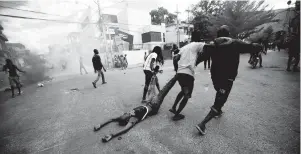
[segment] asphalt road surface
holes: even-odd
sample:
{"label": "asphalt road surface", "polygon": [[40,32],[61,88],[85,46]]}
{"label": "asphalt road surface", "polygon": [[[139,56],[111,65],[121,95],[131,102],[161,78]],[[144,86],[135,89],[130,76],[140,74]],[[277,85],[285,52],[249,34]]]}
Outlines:
{"label": "asphalt road surface", "polygon": [[[105,144],[100,141],[103,136],[121,128],[116,124],[112,124],[97,132],[93,132],[93,126],[140,105],[144,82],[144,74],[141,67],[124,71],[118,70],[105,72],[107,84],[101,86],[101,78],[98,84],[98,88],[94,89],[91,83],[97,75],[93,73],[84,76],[77,75],[58,78],[40,88],[34,85],[23,88],[23,95],[12,99],[4,99],[10,96],[10,92],[1,94],[0,113],[0,153],[18,153],[22,154],[31,153],[70,153],[97,154],[101,153],[116,154],[139,154],[156,153],[167,154],[172,153],[176,154],[227,153],[231,154],[240,153],[300,153],[300,74],[293,72],[286,72],[287,52],[268,52],[263,58],[263,68],[251,69],[247,62],[250,55],[242,55],[238,75],[228,100],[223,109],[225,113],[221,118],[210,121],[207,126],[207,132],[206,136],[200,136],[194,126],[200,122],[207,114],[214,101],[215,94],[210,77],[209,70],[204,70],[203,63],[197,66],[194,91],[186,107],[182,112],[187,117],[180,121],[175,122],[171,120],[172,115],[168,110],[172,105],[177,94],[180,90],[180,86],[176,84],[166,97],[158,114],[143,121],[119,139],[116,138]],[[167,61],[164,67],[164,72],[158,76],[161,87],[174,75],[171,61]],[[72,88],[78,88],[78,91],[71,91]]]}

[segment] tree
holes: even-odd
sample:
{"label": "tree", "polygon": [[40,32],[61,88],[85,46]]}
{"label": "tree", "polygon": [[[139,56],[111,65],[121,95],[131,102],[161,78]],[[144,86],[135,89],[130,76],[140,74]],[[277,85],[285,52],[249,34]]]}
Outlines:
{"label": "tree", "polygon": [[[246,1],[226,1],[216,0],[218,1],[212,0],[202,0],[197,4],[193,6],[192,12],[194,16],[194,24],[197,23],[206,31],[207,31],[209,36],[215,36],[217,31],[220,26],[225,25],[229,25],[231,35],[236,38],[240,36],[247,37],[253,33],[258,31],[254,28],[265,23],[272,22],[273,17],[275,16],[272,10],[264,11],[268,6],[263,0],[259,1],[254,0]],[[238,35],[244,33],[244,35]]]}
{"label": "tree", "polygon": [[176,15],[173,14],[168,12],[168,10],[162,7],[157,8],[159,9],[150,10],[152,11],[150,12],[152,24],[157,25],[161,24],[162,23],[168,24],[173,23],[174,23],[175,18],[176,20]]}
{"label": "tree", "polygon": [[191,9],[192,14],[194,17],[192,21],[192,23],[194,26],[194,27],[199,29],[201,34],[201,37],[206,38],[211,38],[216,35],[215,34],[214,32],[215,32],[217,28],[215,27],[214,26],[211,21],[214,17],[215,19],[216,14],[222,14],[224,2],[219,0],[217,1],[212,0],[212,1],[207,0],[203,0],[201,1],[195,5],[192,6],[192,11]]}
{"label": "tree", "polygon": [[219,26],[224,25],[228,25],[230,28],[230,33],[231,33],[233,37],[237,38],[240,33],[254,29],[256,27],[265,23],[271,22],[273,18],[275,15],[272,10],[265,11],[265,10],[268,6],[269,5],[264,3],[264,0],[258,1],[258,2],[254,0],[250,1],[225,1],[224,4],[225,9],[221,11],[222,14],[216,16],[215,20],[213,20],[213,24],[219,27]]}
{"label": "tree", "polygon": [[263,31],[263,40],[271,41],[273,34],[273,30],[272,26],[269,26],[268,28]]}

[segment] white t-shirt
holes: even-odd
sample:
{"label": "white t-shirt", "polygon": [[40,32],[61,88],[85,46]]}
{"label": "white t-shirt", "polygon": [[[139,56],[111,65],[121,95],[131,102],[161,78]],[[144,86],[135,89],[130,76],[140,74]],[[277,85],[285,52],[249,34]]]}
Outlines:
{"label": "white t-shirt", "polygon": [[177,73],[181,73],[190,75],[194,77],[194,73],[195,72],[190,70],[189,67],[190,65],[194,71],[197,55],[197,53],[202,51],[205,44],[206,43],[200,42],[193,42],[189,44],[181,48],[179,53],[181,56],[179,61],[178,62],[178,69]]}
{"label": "white t-shirt", "polygon": [[[157,54],[153,52],[154,53],[149,54],[149,55],[144,63],[144,67],[143,70],[150,70],[151,72],[150,63],[151,65],[151,61],[154,57],[155,61],[157,57]],[[154,65],[156,64],[155,62]]]}

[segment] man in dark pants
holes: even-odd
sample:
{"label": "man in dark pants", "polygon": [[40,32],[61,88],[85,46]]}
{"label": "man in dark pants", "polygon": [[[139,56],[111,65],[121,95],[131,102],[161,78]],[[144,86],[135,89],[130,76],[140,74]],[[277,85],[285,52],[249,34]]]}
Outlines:
{"label": "man in dark pants", "polygon": [[[173,46],[171,50],[172,54],[173,54],[173,58],[178,54],[180,50],[178,48],[176,44],[173,44]],[[173,60],[174,70],[175,71],[179,70],[178,69],[178,63],[177,62]]]}
{"label": "man in dark pants", "polygon": [[295,72],[299,72],[298,66],[300,59],[300,38],[297,34],[294,34],[293,33],[292,38],[288,43],[289,53],[289,57],[287,65],[287,71],[291,71],[290,67],[292,62],[292,59],[295,58],[295,62],[293,70]]}
{"label": "man in dark pants", "polygon": [[208,62],[208,68],[209,70],[211,65],[210,64],[210,58],[211,60],[210,55],[208,59],[204,61],[204,67],[205,71],[207,67],[206,68],[207,64]]}
{"label": "man in dark pants", "polygon": [[199,132],[204,135],[205,133],[205,124],[210,121],[214,117],[221,116],[222,112],[222,108],[226,102],[232,88],[233,82],[237,76],[239,63],[240,53],[249,53],[258,52],[255,50],[259,50],[253,44],[249,44],[242,41],[229,38],[230,35],[228,26],[224,25],[219,29],[217,33],[218,38],[214,40],[214,44],[209,44],[205,45],[202,52],[197,57],[196,65],[205,60],[211,55],[212,61],[211,72],[211,76],[215,90],[216,90],[216,95],[214,104],[211,108],[211,110],[202,122],[196,126]]}
{"label": "man in dark pants", "polygon": [[96,84],[98,81],[100,77],[101,74],[102,77],[102,84],[103,84],[107,83],[105,82],[104,73],[102,72],[102,68],[106,73],[106,69],[104,68],[102,63],[101,60],[100,56],[98,55],[99,53],[97,49],[94,49],[94,55],[92,59],[93,66],[96,74],[97,72],[98,74],[98,75],[95,81],[93,82],[92,83],[94,87],[95,88],[96,88]]}

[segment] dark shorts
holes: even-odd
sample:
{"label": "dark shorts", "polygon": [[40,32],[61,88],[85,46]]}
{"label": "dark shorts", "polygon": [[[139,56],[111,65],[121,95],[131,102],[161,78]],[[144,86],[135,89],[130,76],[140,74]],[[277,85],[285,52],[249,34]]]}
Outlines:
{"label": "dark shorts", "polygon": [[186,93],[190,99],[191,96],[193,91],[194,85],[194,77],[190,75],[186,74],[178,73],[177,75],[177,79],[181,87],[182,93],[183,91],[185,95]]}
{"label": "dark shorts", "polygon": [[147,115],[148,114],[148,110],[147,107],[143,106],[138,106],[140,107],[137,107],[133,109],[135,114],[134,118],[135,116],[139,121],[144,119]]}
{"label": "dark shorts", "polygon": [[145,85],[147,85],[147,87],[150,83],[151,79],[153,75],[153,73],[152,72],[148,70],[144,70],[145,76]]}

